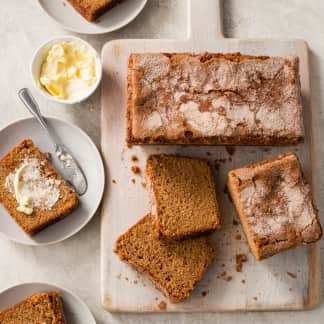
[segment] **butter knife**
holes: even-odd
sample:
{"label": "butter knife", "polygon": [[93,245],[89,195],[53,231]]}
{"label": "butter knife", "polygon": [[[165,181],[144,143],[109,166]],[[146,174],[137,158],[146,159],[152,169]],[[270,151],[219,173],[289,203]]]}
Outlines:
{"label": "butter knife", "polygon": [[55,153],[59,163],[59,171],[65,180],[67,180],[74,188],[79,195],[83,195],[87,190],[87,180],[81,168],[74,157],[72,155],[66,148],[64,145],[56,143],[54,138],[47,126],[45,119],[41,114],[39,107],[37,103],[27,88],[23,88],[18,91],[18,95],[21,100],[30,113],[32,114],[42,127],[47,133],[49,138],[54,145]]}

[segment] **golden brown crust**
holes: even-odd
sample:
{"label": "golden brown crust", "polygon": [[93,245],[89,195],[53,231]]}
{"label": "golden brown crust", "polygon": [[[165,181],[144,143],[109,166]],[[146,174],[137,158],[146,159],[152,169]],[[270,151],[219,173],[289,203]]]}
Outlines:
{"label": "golden brown crust", "polygon": [[29,323],[39,323],[64,324],[66,323],[63,311],[63,307],[62,302],[60,296],[56,291],[52,291],[34,294],[23,301],[11,307],[0,312],[0,321],[2,324]]}
{"label": "golden brown crust", "polygon": [[86,19],[91,22],[92,22],[96,21],[99,17],[118,4],[124,0],[68,0],[69,3]]}
{"label": "golden brown crust", "polygon": [[[66,182],[63,178],[61,178],[49,162],[45,153],[40,152],[38,148],[34,145],[32,141],[28,139],[23,141],[9,151],[0,161],[0,201],[14,220],[28,235],[32,236],[44,228],[62,219],[74,210],[78,205],[78,198],[76,193]],[[7,189],[5,185],[6,177],[18,167],[23,162],[26,157],[40,159],[44,164],[41,168],[41,170],[47,177],[62,181],[59,186],[60,193],[60,197],[51,210],[46,210],[35,208],[31,215],[25,215],[24,213],[17,211],[18,204],[13,194],[7,191]]]}
{"label": "golden brown crust", "polygon": [[200,281],[204,273],[212,262],[214,258],[215,253],[213,249],[209,244],[207,238],[203,237],[178,241],[165,240],[161,238],[157,238],[153,229],[154,216],[148,214],[119,237],[116,242],[114,252],[117,253],[122,261],[126,261],[138,271],[145,274],[152,281],[156,288],[161,290],[173,303],[177,303],[189,297],[192,290],[198,281]]}
{"label": "golden brown crust", "polygon": [[[136,144],[186,144],[209,145],[221,144],[228,145],[296,145],[303,140],[302,112],[300,90],[298,57],[276,57],[243,55],[239,53],[222,54],[216,53],[195,54],[185,53],[178,54],[162,53],[146,54],[131,54],[128,61],[127,86],[127,109],[126,118],[127,130],[126,141],[129,145]],[[244,89],[231,89],[230,85],[214,85],[219,76],[213,76],[213,85],[205,84],[209,88],[204,90],[197,88],[191,77],[197,72],[193,71],[187,80],[183,71],[185,62],[190,59],[200,61],[202,71],[216,62],[232,62],[234,70],[243,62],[254,62],[256,66],[265,63],[268,69],[273,69],[276,64],[281,67],[284,72],[277,77],[274,71],[269,79],[265,79],[270,73],[260,70],[246,72],[251,80],[245,82],[251,82],[249,92]],[[221,114],[210,117],[218,110],[225,107],[215,107],[210,103],[214,100],[216,102],[225,101],[237,109],[244,109],[248,104],[250,110],[240,111],[232,120],[233,110],[225,109],[225,121]],[[270,115],[276,110],[289,104],[285,109],[284,114],[289,114],[291,118],[280,119],[282,113]],[[233,129],[224,131],[218,128],[225,123],[231,123],[234,121]],[[164,60],[169,70],[164,74],[160,71]],[[174,82],[168,91],[166,84],[170,78]],[[273,130],[268,129],[269,123],[274,117]],[[268,125],[263,125],[259,118],[261,114]],[[210,116],[197,113],[206,111],[212,112]],[[285,120],[295,120],[289,127]],[[148,81],[145,78],[145,72],[153,79]],[[215,72],[211,67],[207,75],[211,75]],[[182,71],[179,75],[174,77],[178,68]],[[183,85],[191,87],[186,90],[181,89]],[[252,117],[252,111],[256,112],[260,115]],[[265,113],[270,114],[269,118],[264,118]],[[206,133],[207,125],[212,128]],[[250,122],[251,117],[255,119],[255,123]],[[291,99],[286,98],[289,92]],[[197,121],[193,115],[201,119]],[[160,62],[155,62],[159,56]],[[284,85],[287,89],[281,91]],[[225,78],[225,73],[220,76]],[[251,69],[250,65],[245,69]],[[172,111],[171,115],[166,111]],[[173,93],[169,92],[172,87]],[[160,72],[160,76],[155,76]]]}
{"label": "golden brown crust", "polygon": [[170,239],[180,239],[190,236],[197,236],[203,233],[208,233],[220,228],[220,215],[216,195],[215,185],[211,168],[207,160],[199,159],[188,157],[160,154],[162,155],[151,155],[148,159],[146,165],[146,173],[147,183],[150,184],[151,204],[151,213],[156,216],[155,228],[163,236]]}
{"label": "golden brown crust", "polygon": [[228,175],[228,188],[242,224],[252,252],[258,261],[300,244],[307,244],[315,242],[321,238],[322,232],[317,210],[312,201],[310,186],[306,182],[302,173],[298,159],[294,152],[287,152],[276,157],[234,170],[230,171]]}

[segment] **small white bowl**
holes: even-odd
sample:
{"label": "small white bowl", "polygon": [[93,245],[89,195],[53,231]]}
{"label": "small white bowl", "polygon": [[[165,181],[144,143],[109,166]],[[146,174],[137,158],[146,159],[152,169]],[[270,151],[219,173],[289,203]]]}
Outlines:
{"label": "small white bowl", "polygon": [[[60,37],[56,37],[47,41],[40,46],[36,51],[33,56],[31,64],[31,73],[34,85],[37,91],[47,99],[58,103],[67,104],[72,104],[79,103],[85,100],[93,94],[99,85],[101,81],[102,75],[102,67],[100,58],[96,50],[87,42],[79,38],[71,36],[64,36]],[[43,88],[40,83],[39,79],[41,67],[49,51],[52,46],[63,41],[68,42],[74,41],[82,43],[88,47],[92,51],[95,58],[96,72],[96,80],[92,87],[83,95],[78,98],[70,99],[61,99],[56,97],[52,95]]]}

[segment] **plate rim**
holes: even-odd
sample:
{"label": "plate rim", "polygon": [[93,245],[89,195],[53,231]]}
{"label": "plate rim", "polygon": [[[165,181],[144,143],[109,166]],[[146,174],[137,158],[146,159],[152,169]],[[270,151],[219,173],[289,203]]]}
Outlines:
{"label": "plate rim", "polygon": [[[102,189],[95,206],[94,210],[88,218],[79,226],[72,231],[67,235],[59,239],[47,242],[38,242],[36,241],[26,242],[19,239],[8,236],[8,235],[0,230],[0,237],[8,240],[13,242],[28,246],[47,246],[57,244],[66,240],[70,238],[75,235],[88,225],[100,207],[103,196],[105,189],[106,182],[105,171],[103,160],[98,148],[88,134],[82,129],[76,125],[56,117],[47,116],[44,120],[53,120],[56,122],[60,122],[69,126],[70,127],[75,129],[81,133],[87,140],[90,144],[94,151],[97,157],[100,162],[100,169],[103,176],[102,182]],[[23,117],[15,120],[9,123],[0,129],[0,134],[10,127],[18,123],[35,119],[32,117]],[[9,217],[11,217],[7,211],[6,211]]]}
{"label": "plate rim", "polygon": [[[50,286],[55,290],[59,290],[70,295],[76,300],[77,300],[78,304],[82,305],[83,308],[86,309],[92,318],[94,324],[96,323],[94,316],[91,311],[87,304],[75,293],[69,289],[65,288],[58,284],[46,281],[35,281],[37,282],[31,281],[23,281],[23,282],[9,286],[1,290],[0,291],[0,297],[1,299],[1,295],[12,290],[23,286],[34,285],[45,285]],[[4,310],[0,310],[0,311],[0,312]],[[19,302],[20,301],[16,302],[19,303]]]}
{"label": "plate rim", "polygon": [[72,27],[70,27],[63,23],[57,20],[51,15],[49,11],[46,10],[42,3],[43,0],[39,0],[37,1],[43,12],[54,22],[59,26],[64,29],[75,33],[86,35],[100,35],[113,32],[124,27],[130,23],[139,15],[146,5],[148,1],[149,0],[142,0],[142,3],[132,15],[122,23],[120,23],[112,27],[108,28],[103,28],[103,30],[93,31],[92,32],[86,31],[88,32],[78,30]]}

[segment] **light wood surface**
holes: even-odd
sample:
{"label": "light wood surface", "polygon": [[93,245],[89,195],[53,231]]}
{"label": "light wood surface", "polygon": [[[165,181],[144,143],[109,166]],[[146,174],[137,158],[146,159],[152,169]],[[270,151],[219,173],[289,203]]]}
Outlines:
{"label": "light wood surface", "polygon": [[[106,189],[103,200],[101,224],[101,289],[103,306],[109,311],[132,312],[150,312],[159,311],[158,304],[162,299],[168,304],[165,311],[174,312],[229,311],[242,310],[274,310],[301,309],[314,307],[320,300],[320,281],[319,248],[317,244],[307,247],[296,248],[260,262],[255,261],[249,251],[240,225],[233,225],[233,219],[237,217],[233,206],[224,191],[227,171],[234,168],[261,160],[289,150],[296,150],[308,181],[312,182],[312,128],[307,44],[303,40],[241,39],[226,39],[222,37],[220,6],[217,0],[190,0],[189,5],[188,38],[184,40],[116,40],[105,44],[102,53],[102,59],[104,74],[102,86],[101,146],[107,174]],[[285,55],[294,54],[300,57],[301,82],[304,105],[304,120],[306,132],[305,142],[297,147],[272,148],[250,147],[236,147],[233,156],[223,146],[134,146],[128,149],[125,143],[125,98],[127,59],[131,52],[162,52],[240,52],[248,54]],[[197,286],[189,300],[179,304],[171,304],[152,285],[149,281],[120,260],[113,252],[115,239],[149,211],[148,194],[141,184],[144,175],[134,175],[130,170],[132,165],[138,165],[143,171],[148,154],[164,152],[208,158],[214,165],[216,159],[220,169],[215,170],[215,179],[222,217],[222,229],[212,235],[212,242],[217,251],[216,260],[203,279]],[[244,252],[248,257],[248,262],[243,265],[243,273],[238,273],[235,269],[235,255]],[[131,157],[134,153],[139,159],[138,163],[131,162]],[[296,274],[296,279],[289,276],[287,272]],[[234,238],[239,234],[243,236],[241,240]],[[231,281],[223,280],[230,277]]]}

